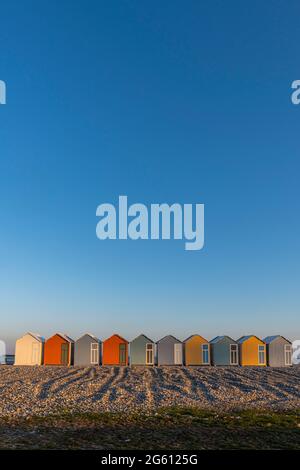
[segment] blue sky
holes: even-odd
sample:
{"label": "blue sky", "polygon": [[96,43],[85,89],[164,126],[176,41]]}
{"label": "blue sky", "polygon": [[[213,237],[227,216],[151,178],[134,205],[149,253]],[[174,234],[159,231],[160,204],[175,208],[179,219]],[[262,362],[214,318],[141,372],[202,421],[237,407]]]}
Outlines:
{"label": "blue sky", "polygon": [[[196,331],[209,338],[217,334],[230,334],[234,337],[251,333],[261,336],[280,333],[293,339],[300,338],[300,303],[299,138],[300,106],[291,105],[291,82],[300,78],[299,55],[299,5],[297,1],[248,2],[232,1],[116,1],[13,1],[1,5],[0,58],[0,79],[7,83],[7,104],[0,107],[0,198],[1,220],[0,245],[0,290],[1,336],[12,347],[16,337],[29,329],[47,336],[58,330],[76,337],[87,330],[104,338],[116,331],[129,339],[143,331],[156,340],[168,332],[183,338]],[[96,238],[96,207],[103,202],[116,203],[120,194],[128,195],[129,203],[205,203],[205,248],[198,252],[186,252],[182,241],[101,241]]]}

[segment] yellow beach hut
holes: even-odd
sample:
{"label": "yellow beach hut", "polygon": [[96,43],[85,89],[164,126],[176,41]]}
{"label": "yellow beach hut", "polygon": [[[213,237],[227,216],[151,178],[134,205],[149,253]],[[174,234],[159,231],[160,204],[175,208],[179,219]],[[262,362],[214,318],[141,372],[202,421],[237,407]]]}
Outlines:
{"label": "yellow beach hut", "polygon": [[210,345],[208,341],[204,338],[197,334],[195,334],[188,337],[184,342],[184,349],[185,365],[189,366],[196,365],[210,365]]}
{"label": "yellow beach hut", "polygon": [[240,366],[267,366],[266,357],[266,344],[260,339],[254,335],[242,336],[238,341],[239,346],[239,350]]}

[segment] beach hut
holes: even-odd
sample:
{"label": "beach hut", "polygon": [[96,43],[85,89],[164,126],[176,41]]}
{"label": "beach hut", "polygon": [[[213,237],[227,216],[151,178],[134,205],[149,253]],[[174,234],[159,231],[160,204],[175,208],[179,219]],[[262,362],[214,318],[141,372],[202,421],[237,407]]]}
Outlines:
{"label": "beach hut", "polygon": [[37,334],[32,333],[28,332],[16,341],[15,354],[15,365],[39,365],[43,364],[44,352],[44,338]]}
{"label": "beach hut", "polygon": [[157,343],[157,359],[158,365],[182,365],[182,355],[183,357],[182,350],[182,342],[173,336],[172,335],[168,335],[160,339]]}
{"label": "beach hut", "polygon": [[100,365],[100,354],[101,344],[100,340],[91,334],[85,334],[75,341],[74,348],[74,366],[83,366]]}
{"label": "beach hut", "polygon": [[239,364],[238,343],[230,337],[225,335],[223,336],[218,336],[214,338],[214,339],[210,341],[211,352],[212,364],[216,366],[226,366],[233,365],[237,366]]}
{"label": "beach hut", "polygon": [[266,366],[266,346],[264,342],[255,335],[242,336],[238,341],[239,347],[239,355],[240,365],[245,366]]}
{"label": "beach hut", "polygon": [[283,367],[292,365],[292,346],[291,342],[282,336],[278,335],[270,336],[263,339],[266,344],[267,352],[267,357],[268,365],[274,367]]}
{"label": "beach hut", "polygon": [[195,334],[190,336],[183,342],[184,346],[184,359],[185,365],[189,366],[196,365],[210,365],[210,346],[208,341],[204,338],[197,334]]}
{"label": "beach hut", "polygon": [[155,361],[155,344],[153,341],[143,334],[141,334],[133,340],[130,344],[130,365],[154,365]]}
{"label": "beach hut", "polygon": [[73,364],[74,348],[74,342],[71,338],[64,334],[57,333],[51,337],[46,340],[44,350],[44,365],[60,365],[69,366]]}
{"label": "beach hut", "polygon": [[116,365],[123,366],[128,365],[128,341],[123,338],[118,334],[114,334],[103,342],[103,356],[102,365]]}

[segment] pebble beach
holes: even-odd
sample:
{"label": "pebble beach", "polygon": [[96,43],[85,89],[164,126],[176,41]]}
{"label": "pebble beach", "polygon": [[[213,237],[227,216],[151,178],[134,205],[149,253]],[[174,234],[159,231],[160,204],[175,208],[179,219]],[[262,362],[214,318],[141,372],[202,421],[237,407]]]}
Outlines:
{"label": "pebble beach", "polygon": [[77,413],[118,412],[145,412],[168,406],[189,406],[224,411],[232,409],[296,409],[300,407],[300,366],[286,368],[196,367],[92,367],[85,368],[73,367],[40,366],[32,367],[0,366],[0,417],[45,416],[64,412]]}

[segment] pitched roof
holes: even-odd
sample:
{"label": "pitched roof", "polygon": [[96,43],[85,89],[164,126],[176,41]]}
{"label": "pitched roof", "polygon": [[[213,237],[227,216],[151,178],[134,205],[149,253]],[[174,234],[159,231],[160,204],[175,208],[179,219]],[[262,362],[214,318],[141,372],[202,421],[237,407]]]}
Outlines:
{"label": "pitched roof", "polygon": [[279,338],[281,338],[290,343],[291,343],[288,339],[280,335],[275,335],[271,336],[268,336],[262,340],[267,344],[269,344]]}
{"label": "pitched roof", "polygon": [[196,336],[201,338],[208,342],[204,337],[198,334],[192,334],[183,341],[184,343],[188,341],[194,337]]}
{"label": "pitched roof", "polygon": [[112,335],[108,338],[107,338],[103,341],[105,342],[109,340],[114,337],[117,337],[122,341],[126,343],[127,343],[129,342],[118,334],[114,334]]}
{"label": "pitched roof", "polygon": [[28,334],[38,341],[41,342],[45,342],[45,338],[38,334],[30,332],[26,333]]}
{"label": "pitched roof", "polygon": [[223,337],[224,336],[217,336],[211,340],[210,341],[211,344],[214,344],[220,341]]}
{"label": "pitched roof", "polygon": [[220,335],[222,336],[217,336],[210,341],[211,344],[215,344],[223,340],[223,339],[227,339],[234,343],[238,342],[236,341],[232,338],[227,335]]}
{"label": "pitched roof", "polygon": [[157,341],[157,343],[159,343],[166,339],[167,338],[171,338],[178,342],[179,343],[181,343],[181,341],[177,339],[177,338],[172,335],[165,335],[164,337]]}
{"label": "pitched roof", "polygon": [[264,341],[262,340],[255,335],[245,335],[247,336],[243,336],[236,341],[240,344],[242,344],[243,343],[252,337],[253,337],[262,342]]}
{"label": "pitched roof", "polygon": [[98,338],[94,335],[90,333],[86,333],[84,334],[75,341],[77,341],[84,337],[85,336],[89,336],[89,337],[97,342],[101,342],[99,338]]}
{"label": "pitched roof", "polygon": [[67,341],[71,343],[74,343],[74,340],[67,335],[65,334],[59,333],[55,333]]}
{"label": "pitched roof", "polygon": [[140,337],[144,337],[145,339],[149,341],[149,343],[154,343],[154,341],[152,340],[144,334],[140,334],[131,341],[132,342],[140,338]]}

